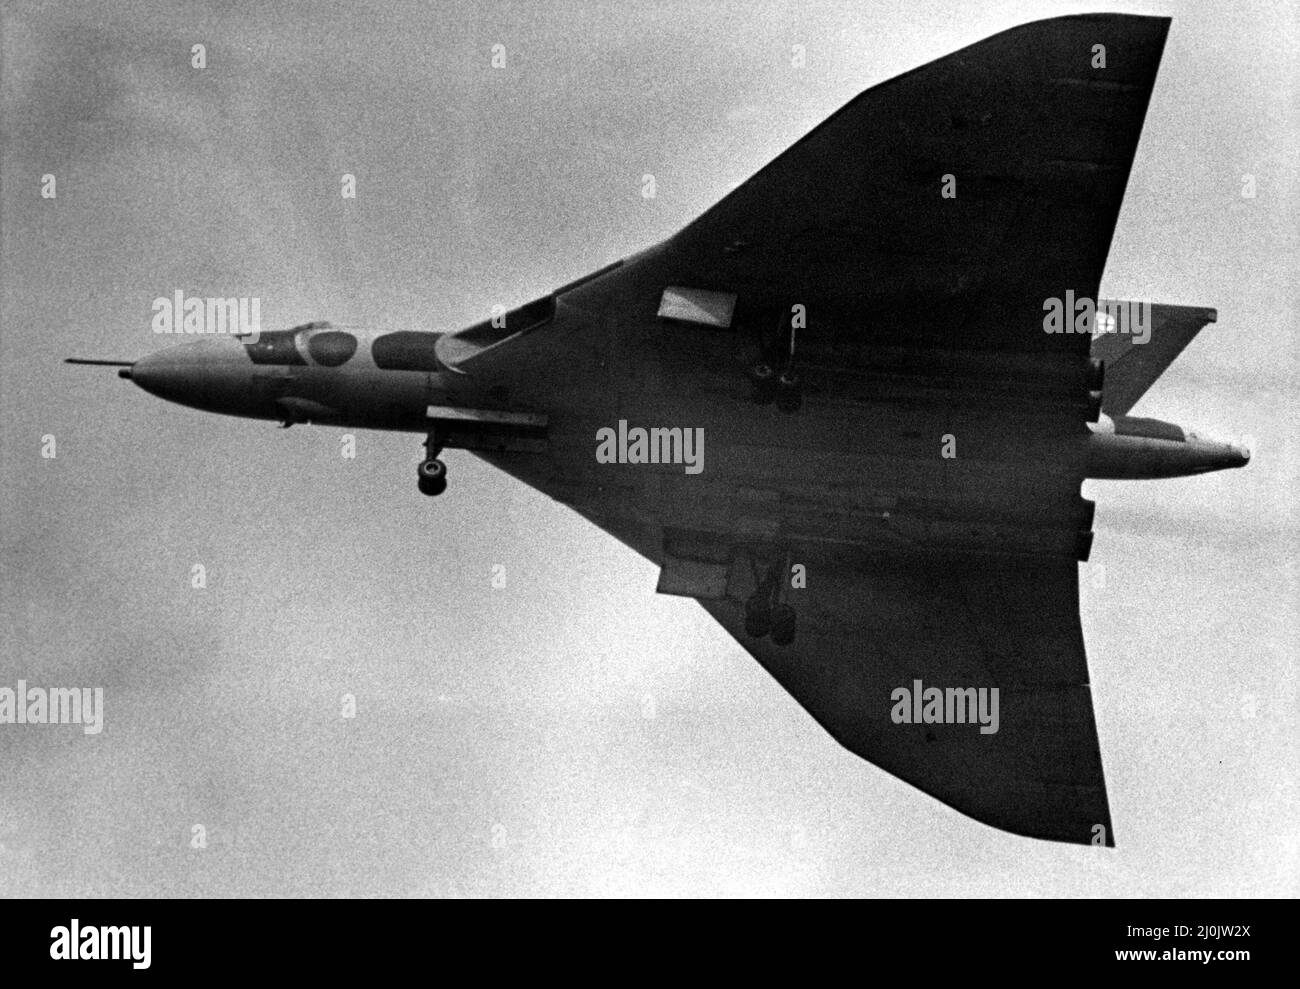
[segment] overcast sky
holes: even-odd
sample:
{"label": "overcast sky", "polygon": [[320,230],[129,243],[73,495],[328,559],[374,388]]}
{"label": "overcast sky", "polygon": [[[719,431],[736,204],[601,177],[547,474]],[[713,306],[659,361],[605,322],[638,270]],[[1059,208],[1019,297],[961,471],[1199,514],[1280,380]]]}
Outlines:
{"label": "overcast sky", "polygon": [[[3,18],[3,267],[0,271],[0,509],[3,513],[0,683],[104,687],[103,734],[51,726],[0,726],[0,895],[419,895],[680,894],[1100,896],[1295,894],[1298,883],[1296,486],[1297,14],[1285,4],[1110,3],[1100,7],[1175,18],[1102,286],[1103,296],[1216,307],[1220,313],[1134,411],[1255,441],[1248,469],[1164,482],[1088,482],[1099,509],[1081,611],[1118,849],[1108,851],[1017,838],[964,817],[843,750],[693,601],[655,596],[656,569],[582,519],[460,451],[447,454],[453,484],[437,501],[414,489],[421,436],[360,431],[355,461],[339,456],[340,430],[227,419],[165,404],[101,369],[62,366],[64,356],[135,359],[157,348],[149,305],[157,295],[259,296],[264,329],[322,317],[380,328],[453,331],[667,237],[863,89],[1011,26],[1089,5],[1003,2],[956,14],[949,2],[784,4],[578,3],[152,4],[6,3]],[[357,175],[356,201],[339,196],[342,173]],[[57,200],[38,196],[45,173],[57,176]],[[807,46],[806,68],[790,67],[791,44]],[[206,45],[207,68],[191,68],[193,44]],[[206,567],[208,588],[191,588],[193,565]],[[191,849],[193,825],[206,828],[208,848]],[[641,197],[643,174],[656,176],[657,198]],[[54,435],[58,457],[41,458],[42,436]],[[356,696],[357,717],[341,718],[343,695]]]}

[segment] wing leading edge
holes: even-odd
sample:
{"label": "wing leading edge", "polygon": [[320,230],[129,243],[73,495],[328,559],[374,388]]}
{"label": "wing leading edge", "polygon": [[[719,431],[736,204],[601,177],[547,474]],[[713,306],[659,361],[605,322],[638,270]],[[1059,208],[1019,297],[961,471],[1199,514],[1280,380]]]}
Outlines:
{"label": "wing leading edge", "polygon": [[[1171,21],[1165,18],[1118,15],[1080,15],[1035,22],[1000,34],[865,91],[673,238],[668,251],[679,283],[736,293],[751,306],[799,301],[858,317],[870,342],[963,349],[1088,352],[1087,336],[1045,334],[1040,330],[1043,299],[1073,294],[1095,298]],[[954,197],[941,196],[945,176],[952,176]]]}

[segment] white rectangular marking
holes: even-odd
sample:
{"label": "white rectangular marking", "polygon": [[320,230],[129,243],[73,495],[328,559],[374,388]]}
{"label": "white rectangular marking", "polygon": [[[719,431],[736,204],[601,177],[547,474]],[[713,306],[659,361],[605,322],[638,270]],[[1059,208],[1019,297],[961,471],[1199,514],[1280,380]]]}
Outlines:
{"label": "white rectangular marking", "polygon": [[545,427],[548,421],[547,416],[543,414],[449,407],[428,406],[426,416],[431,419],[465,422],[512,425],[534,427]]}
{"label": "white rectangular marking", "polygon": [[723,328],[730,327],[737,297],[734,293],[670,286],[664,290],[657,315],[661,317]]}

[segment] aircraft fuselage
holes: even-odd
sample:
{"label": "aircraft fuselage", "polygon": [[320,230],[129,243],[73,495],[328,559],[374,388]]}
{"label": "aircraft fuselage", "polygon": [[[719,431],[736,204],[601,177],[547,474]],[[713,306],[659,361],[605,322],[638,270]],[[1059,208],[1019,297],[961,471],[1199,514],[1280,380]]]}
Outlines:
{"label": "aircraft fuselage", "polygon": [[[1102,416],[1087,428],[1066,416],[1057,432],[1017,428],[1022,417],[1042,414],[1010,393],[973,404],[944,390],[952,368],[846,366],[818,361],[816,351],[802,365],[805,399],[795,414],[754,401],[731,335],[688,326],[664,327],[658,361],[642,359],[638,349],[651,343],[616,325],[594,328],[561,306],[554,323],[537,334],[589,335],[591,344],[568,348],[567,363],[512,364],[508,374],[470,375],[441,364],[434,350],[438,334],[366,334],[314,323],[303,329],[265,333],[253,344],[225,336],[203,338],[158,351],[120,373],[154,395],[204,411],[283,422],[428,432],[430,409],[525,410],[546,415],[545,445],[529,453],[478,444],[475,453],[616,531],[656,524],[689,530],[887,546],[939,540],[1030,552],[1058,548],[1076,537],[1075,530],[1039,525],[1033,494],[1043,476],[1082,464],[1087,477],[1152,478],[1196,474],[1245,464],[1249,452],[1154,420]],[[701,470],[690,472],[680,463],[600,462],[598,437],[622,422],[625,428],[699,430]],[[565,375],[606,383],[596,389],[565,389]]]}

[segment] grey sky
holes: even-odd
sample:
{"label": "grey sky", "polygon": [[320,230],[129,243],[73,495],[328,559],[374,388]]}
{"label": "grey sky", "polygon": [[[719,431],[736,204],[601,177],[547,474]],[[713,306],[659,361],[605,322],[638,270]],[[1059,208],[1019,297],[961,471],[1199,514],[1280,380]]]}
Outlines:
{"label": "grey sky", "polygon": [[[0,339],[0,496],[4,522],[0,682],[105,687],[105,730],[0,725],[0,895],[445,895],[449,894],[1278,895],[1297,892],[1296,493],[1297,13],[1285,4],[1108,3],[1102,9],[1173,15],[1174,23],[1104,280],[1102,295],[1216,307],[1220,313],[1134,411],[1256,440],[1248,469],[1164,482],[1088,483],[1098,507],[1092,563],[1083,567],[1083,620],[1118,848],[1112,852],[1020,839],[969,820],[842,750],[694,602],[655,596],[655,569],[578,517],[460,452],[447,455],[454,484],[435,502],[414,490],[420,436],[359,432],[356,460],[339,456],[340,430],[229,420],[161,403],[104,370],[61,366],[63,356],[135,359],[161,344],[149,329],[152,298],[172,293],[260,296],[265,329],[322,317],[392,329],[456,330],[668,236],[863,89],[1008,27],[1090,5],[1002,2],[956,16],[948,2],[787,4],[383,3],[367,9],[341,4],[6,3],[4,12]],[[38,197],[42,174],[57,175],[57,200]],[[339,196],[342,173],[358,176],[357,200]],[[207,69],[190,68],[192,44],[207,45]],[[209,848],[190,849],[192,825],[207,827]],[[807,67],[790,67],[791,44],[807,46]],[[190,588],[193,565],[206,566],[208,588]],[[357,697],[357,718],[339,717],[345,693]],[[56,436],[57,459],[40,457],[44,435]],[[643,174],[656,176],[657,198],[641,197]],[[490,67],[494,44],[506,46],[506,68]]]}

